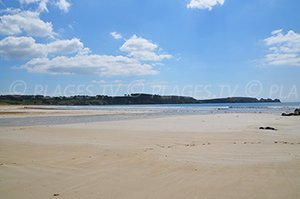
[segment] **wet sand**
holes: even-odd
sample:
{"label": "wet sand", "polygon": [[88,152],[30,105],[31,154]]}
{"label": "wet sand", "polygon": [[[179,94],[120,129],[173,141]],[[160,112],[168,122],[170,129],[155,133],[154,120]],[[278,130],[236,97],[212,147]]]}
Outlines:
{"label": "wet sand", "polygon": [[0,105],[0,119],[3,118],[19,118],[26,117],[24,118],[33,117],[40,117],[61,116],[82,116],[89,115],[87,116],[94,115],[106,115],[127,114],[131,113],[132,114],[145,113],[145,111],[142,112],[137,110],[131,110],[129,109],[125,112],[121,110],[113,109],[104,109],[90,110],[86,109],[78,110],[66,109],[66,107],[64,106],[36,106],[32,105],[28,106],[24,106],[18,105],[14,106]]}
{"label": "wet sand", "polygon": [[[55,125],[27,126],[0,126],[0,188],[1,198],[68,198],[72,199],[77,198],[197,198],[300,198],[300,117],[282,117],[275,114],[232,113],[225,114],[170,116],[165,117],[110,121]],[[278,131],[259,130],[259,126],[272,126]],[[69,113],[75,115],[78,111]]]}

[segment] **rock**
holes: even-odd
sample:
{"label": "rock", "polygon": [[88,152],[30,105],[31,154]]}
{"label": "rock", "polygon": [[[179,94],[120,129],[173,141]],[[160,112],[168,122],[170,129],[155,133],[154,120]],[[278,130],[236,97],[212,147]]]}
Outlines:
{"label": "rock", "polygon": [[278,130],[276,128],[270,127],[265,127],[265,130]]}
{"label": "rock", "polygon": [[281,116],[300,116],[300,108],[297,109],[296,110],[295,108],[294,113],[282,113]]}
{"label": "rock", "polygon": [[289,114],[285,113],[282,113],[281,116],[292,116],[294,114],[292,113],[287,113]]}
{"label": "rock", "polygon": [[269,127],[259,127],[260,130],[272,130],[276,131],[278,129],[271,127],[267,126]]}

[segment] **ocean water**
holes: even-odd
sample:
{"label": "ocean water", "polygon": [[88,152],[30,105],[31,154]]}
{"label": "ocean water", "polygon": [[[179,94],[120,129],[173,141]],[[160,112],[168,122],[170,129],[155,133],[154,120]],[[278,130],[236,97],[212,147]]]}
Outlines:
{"label": "ocean water", "polygon": [[229,113],[263,113],[280,114],[284,112],[293,112],[295,109],[300,107],[300,103],[225,103],[221,104],[176,104],[168,105],[170,104],[162,105],[122,105],[88,106],[41,106],[44,108],[67,110],[102,110],[123,111],[127,114],[100,115],[85,115],[63,116],[24,117],[14,118],[0,118],[0,126],[25,126],[48,125],[95,122],[135,119],[159,117],[178,115],[189,115],[206,114]]}
{"label": "ocean water", "polygon": [[219,103],[213,104],[170,104],[148,105],[115,105],[93,106],[50,106],[53,108],[63,109],[70,110],[117,110],[146,111],[156,113],[176,114],[177,113],[200,113],[204,114],[217,113],[274,113],[293,112],[296,108],[300,108],[300,102],[285,102],[281,103],[223,103],[217,104]]}

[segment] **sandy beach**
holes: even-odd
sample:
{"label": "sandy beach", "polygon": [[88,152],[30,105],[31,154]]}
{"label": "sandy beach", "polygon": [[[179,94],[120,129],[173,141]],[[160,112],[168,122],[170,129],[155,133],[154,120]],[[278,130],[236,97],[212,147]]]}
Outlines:
{"label": "sandy beach", "polygon": [[[154,118],[135,118],[127,120],[93,122],[53,125],[23,126],[0,126],[0,188],[1,198],[10,199],[29,198],[33,199],[50,198],[72,199],[117,198],[139,199],[144,198],[202,198],[211,199],[216,198],[287,199],[293,199],[300,198],[300,117],[282,117],[278,114],[238,113],[194,115],[179,115]],[[116,114],[108,111],[74,111],[24,110],[20,108],[2,106],[1,118],[17,118],[21,117],[59,115],[64,114],[71,115]],[[261,126],[272,126],[278,131],[260,130]]]}

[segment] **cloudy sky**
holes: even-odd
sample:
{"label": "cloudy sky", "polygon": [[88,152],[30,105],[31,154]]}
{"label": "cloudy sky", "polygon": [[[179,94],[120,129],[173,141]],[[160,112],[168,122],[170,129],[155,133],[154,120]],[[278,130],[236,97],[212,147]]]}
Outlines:
{"label": "cloudy sky", "polygon": [[284,101],[300,101],[300,2],[296,0],[253,0],[249,1],[233,0],[89,0],[82,1],[68,0],[0,0],[0,94],[84,95],[122,95],[135,92],[182,95],[187,95],[199,98],[208,98],[234,96],[246,96],[280,98]]}

